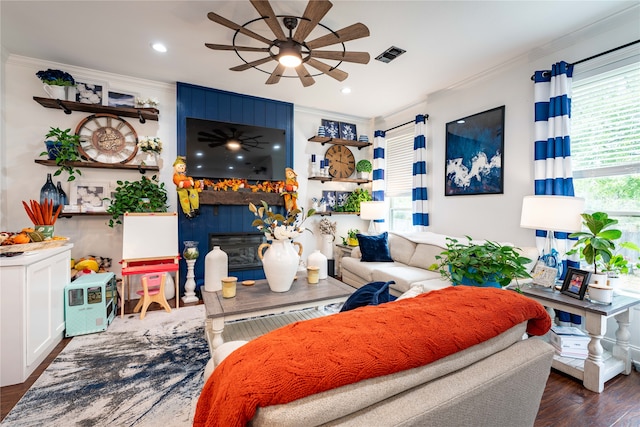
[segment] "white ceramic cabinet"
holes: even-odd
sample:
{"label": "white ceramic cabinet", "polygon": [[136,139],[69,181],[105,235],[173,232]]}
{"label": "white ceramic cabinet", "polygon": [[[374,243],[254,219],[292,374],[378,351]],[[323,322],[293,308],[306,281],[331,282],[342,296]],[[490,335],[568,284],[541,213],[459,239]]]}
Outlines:
{"label": "white ceramic cabinet", "polygon": [[70,281],[70,251],[73,245],[68,244],[60,247],[44,250],[9,258],[0,258],[0,387],[24,382],[53,349],[62,339],[65,327],[64,316],[64,288]]}

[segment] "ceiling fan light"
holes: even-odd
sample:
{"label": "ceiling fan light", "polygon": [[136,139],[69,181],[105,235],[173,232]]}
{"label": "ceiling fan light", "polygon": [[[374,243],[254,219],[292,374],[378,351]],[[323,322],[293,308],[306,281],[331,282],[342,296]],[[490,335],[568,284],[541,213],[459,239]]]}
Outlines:
{"label": "ceiling fan light", "polygon": [[297,67],[302,63],[302,59],[300,55],[295,52],[286,52],[288,51],[282,52],[282,50],[278,57],[278,62],[286,67]]}
{"label": "ceiling fan light", "polygon": [[235,140],[229,140],[226,144],[228,149],[233,150],[239,150],[241,147],[241,143]]}

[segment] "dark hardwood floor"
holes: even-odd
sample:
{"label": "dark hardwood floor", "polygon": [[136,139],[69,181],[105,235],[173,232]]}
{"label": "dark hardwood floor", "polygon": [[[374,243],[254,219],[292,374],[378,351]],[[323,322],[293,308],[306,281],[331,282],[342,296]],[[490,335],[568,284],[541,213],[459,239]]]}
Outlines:
{"label": "dark hardwood floor", "polygon": [[[629,376],[619,375],[606,383],[604,392],[600,394],[592,392],[583,388],[580,382],[559,372],[552,370],[548,380],[534,427],[640,427],[640,372],[633,370]],[[28,379],[25,383],[0,388],[0,422],[5,417],[41,374],[69,342],[73,338],[64,338],[47,358]],[[125,313],[130,314],[137,301],[129,301],[125,308]],[[171,307],[175,307],[173,299],[170,303]],[[149,309],[156,309],[156,303]]]}

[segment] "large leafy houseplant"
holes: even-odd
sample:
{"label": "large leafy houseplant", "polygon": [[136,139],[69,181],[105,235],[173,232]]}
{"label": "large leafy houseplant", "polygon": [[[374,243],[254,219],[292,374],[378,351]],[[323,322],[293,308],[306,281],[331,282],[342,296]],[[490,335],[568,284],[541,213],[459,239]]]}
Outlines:
{"label": "large leafy houseplant", "polygon": [[82,160],[78,151],[80,143],[80,139],[79,135],[72,134],[70,129],[62,130],[58,128],[51,127],[49,132],[44,136],[47,138],[54,138],[56,139],[46,141],[47,151],[40,152],[40,156],[46,155],[54,159],[58,168],[53,176],[58,176],[65,170],[69,175],[67,181],[71,181],[75,180],[75,174],[81,175],[81,171],[73,167],[71,162],[77,162]]}
{"label": "large leafy houseplant", "polygon": [[439,261],[428,268],[439,271],[443,277],[451,281],[454,285],[463,284],[470,284],[478,286],[484,286],[488,283],[494,282],[503,287],[509,285],[513,279],[526,278],[531,277],[525,266],[532,260],[521,255],[516,247],[510,246],[504,246],[492,241],[487,241],[482,244],[474,244],[471,237],[467,236],[468,242],[461,242],[453,238],[447,238],[446,250],[434,258]]}
{"label": "large leafy houseplant", "polygon": [[113,194],[113,199],[108,199],[111,203],[107,211],[112,217],[109,221],[109,226],[113,228],[115,224],[122,224],[120,217],[127,212],[166,212],[168,207],[167,202],[167,192],[163,183],[159,183],[157,176],[155,175],[150,179],[143,175],[139,181],[117,181],[117,186]]}
{"label": "large leafy houseplant", "polygon": [[348,196],[343,205],[334,207],[335,212],[360,212],[360,203],[366,201],[371,201],[372,199],[371,195],[367,189],[362,189],[358,188],[351,192]]}
{"label": "large leafy houseplant", "polygon": [[583,224],[588,230],[588,232],[579,232],[570,234],[569,237],[578,239],[573,248],[568,254],[572,254],[579,252],[581,257],[586,261],[586,263],[592,266],[594,274],[601,272],[624,273],[628,273],[628,261],[620,254],[616,251],[620,249],[628,249],[636,251],[640,251],[640,247],[631,242],[622,242],[616,247],[616,241],[622,237],[622,233],[619,229],[610,228],[618,223],[617,219],[609,218],[607,213],[601,212],[594,212],[593,214],[583,213],[581,215],[583,219]]}

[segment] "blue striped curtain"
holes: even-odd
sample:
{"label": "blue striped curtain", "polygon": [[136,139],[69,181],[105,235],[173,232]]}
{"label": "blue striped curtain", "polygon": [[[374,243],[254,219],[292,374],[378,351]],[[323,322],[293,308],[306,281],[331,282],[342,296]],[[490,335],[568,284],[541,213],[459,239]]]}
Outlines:
{"label": "blue striped curtain", "polygon": [[413,174],[412,199],[413,225],[419,231],[423,231],[429,224],[427,184],[427,165],[426,130],[426,119],[424,115],[417,115],[415,121],[414,151]]}
{"label": "blue striped curtain", "polygon": [[373,152],[372,199],[375,201],[383,201],[386,188],[385,179],[385,170],[386,166],[385,157],[385,135],[386,137],[385,131],[378,130],[374,132]]}
{"label": "blue striped curtain", "polygon": [[[551,195],[574,196],[574,192],[571,162],[570,137],[571,111],[571,89],[573,66],[563,61],[553,65],[552,70],[538,71],[534,73],[535,127],[535,158],[534,163],[535,195]],[[558,250],[562,264],[562,279],[566,273],[568,267],[580,267],[577,258],[567,259],[566,252],[573,246],[573,242],[568,242],[568,233],[560,232],[555,232],[555,242],[552,246]],[[577,324],[581,323],[580,316],[575,316],[565,312],[556,311],[560,321]],[[538,246],[543,245],[547,232],[540,230],[536,230],[536,242]]]}

